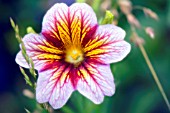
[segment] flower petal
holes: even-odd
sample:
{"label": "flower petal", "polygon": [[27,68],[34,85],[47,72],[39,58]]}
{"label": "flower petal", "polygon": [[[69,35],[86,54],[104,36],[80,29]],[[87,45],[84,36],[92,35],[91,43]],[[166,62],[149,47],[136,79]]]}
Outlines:
{"label": "flower petal", "polygon": [[39,71],[39,77],[37,83],[36,94],[36,98],[39,103],[49,102],[51,106],[55,109],[61,108],[67,101],[71,95],[74,90],[73,86],[70,79],[70,70],[71,68],[65,65],[63,65],[63,63],[56,62],[56,67],[49,69],[41,71]]}
{"label": "flower petal", "polygon": [[96,30],[97,26],[97,20],[96,15],[91,7],[85,3],[73,3],[75,4],[71,5],[69,9],[70,9],[69,13],[70,17],[71,27],[71,31],[72,35],[71,35],[73,43],[74,44],[84,44],[89,40]]}
{"label": "flower petal", "polygon": [[42,30],[42,34],[49,40],[54,43],[56,43],[58,44],[57,48],[59,46],[63,46],[64,44],[65,48],[71,44],[78,45],[79,45],[85,41],[85,37],[90,38],[92,34],[93,34],[97,27],[97,21],[96,16],[91,7],[84,3],[75,3],[69,7],[66,5],[62,3],[57,3],[50,9],[48,11],[44,17],[43,22]]}
{"label": "flower petal", "polygon": [[55,45],[58,47],[62,45],[63,44],[69,44],[70,42],[70,35],[68,21],[69,20],[68,13],[68,6],[66,4],[62,3],[58,3],[53,6],[53,7],[48,10],[43,19],[42,28],[42,32],[41,32],[47,39],[53,43],[58,44],[60,45]]}
{"label": "flower petal", "polygon": [[78,76],[82,77],[79,80],[77,84],[77,90],[83,95],[88,98],[92,101],[97,104],[99,104],[103,101],[104,97],[104,95],[111,96],[114,94],[115,90],[115,86],[112,73],[111,72],[110,67],[109,65],[105,65],[92,63],[92,61],[88,61],[88,63],[84,63],[78,70]]}
{"label": "flower petal", "polygon": [[87,58],[88,57],[89,57],[93,59],[97,59],[100,63],[101,62],[105,64],[108,64],[120,61],[129,53],[131,48],[130,44],[123,40],[125,36],[125,31],[119,27],[112,25],[103,25],[99,26],[94,37],[95,37],[94,39],[89,41],[86,45],[84,50]]}
{"label": "flower petal", "polygon": [[[45,37],[41,36],[43,35],[33,34],[27,34],[29,35],[25,35],[24,39],[23,37],[23,42],[25,46],[26,50],[27,53],[29,57],[31,57],[34,63],[35,69],[39,70],[40,69],[47,63],[49,63],[54,60],[56,61],[62,58],[61,54],[63,54],[63,51],[62,51],[46,41]],[[21,66],[26,68],[30,68],[29,67],[21,52],[21,51],[17,54],[16,58],[16,62]]]}

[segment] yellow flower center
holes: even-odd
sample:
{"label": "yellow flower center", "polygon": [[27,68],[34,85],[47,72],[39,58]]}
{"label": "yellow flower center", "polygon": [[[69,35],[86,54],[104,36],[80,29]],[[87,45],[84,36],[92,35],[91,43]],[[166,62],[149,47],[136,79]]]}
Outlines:
{"label": "yellow flower center", "polygon": [[65,60],[66,62],[74,64],[75,68],[76,67],[84,60],[83,53],[83,51],[78,47],[70,47],[72,48],[67,48],[66,53]]}

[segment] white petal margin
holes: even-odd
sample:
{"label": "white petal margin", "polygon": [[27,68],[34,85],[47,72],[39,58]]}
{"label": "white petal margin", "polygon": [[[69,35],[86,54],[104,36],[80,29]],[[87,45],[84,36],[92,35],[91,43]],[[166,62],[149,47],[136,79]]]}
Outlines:
{"label": "white petal margin", "polygon": [[[25,44],[26,51],[28,56],[31,57],[34,63],[35,69],[39,69],[43,63],[44,61],[43,62],[39,61],[36,60],[36,58],[32,58],[37,54],[36,51],[37,49],[38,51],[38,46],[36,45],[41,44],[45,45],[44,44],[44,42],[42,42],[46,39],[42,36],[37,34],[30,33],[30,34],[25,35],[22,40],[23,40],[24,46]],[[15,60],[17,64],[18,64],[22,67],[26,68],[30,68],[28,64],[23,56],[21,51],[19,51],[19,52],[16,56]],[[21,44],[20,47],[21,49]]]}
{"label": "white petal margin", "polygon": [[[88,4],[84,3],[75,3],[73,4],[69,7],[70,11],[69,9],[70,13],[69,11],[70,15],[70,20],[73,20],[73,18],[80,18],[78,19],[82,20],[83,24],[88,24],[88,26],[93,26],[97,24],[97,20],[96,15],[93,10]],[[87,25],[82,25],[85,26]],[[90,24],[92,25],[89,25]]]}
{"label": "white petal margin", "polygon": [[[27,55],[31,58],[32,58],[34,65],[35,69],[40,70],[43,66],[49,62],[50,62],[50,59],[44,59],[40,60],[38,57],[43,55],[47,53],[50,55],[51,54],[49,50],[53,51],[51,52],[55,52],[60,51],[56,49],[58,48],[53,47],[47,42],[46,41],[45,37],[41,36],[43,35],[33,34],[28,34],[24,36],[23,41],[24,44],[26,49]],[[18,64],[22,67],[29,68],[29,67],[26,61],[23,56],[21,50],[17,55],[15,61],[16,59],[17,64]]]}
{"label": "white petal margin", "polygon": [[[103,41],[103,45],[102,46],[98,48],[98,47],[93,50],[91,50],[91,53],[95,52],[93,51],[100,49],[98,50],[103,50],[105,51],[101,54],[97,55],[97,58],[99,58],[99,60],[107,64],[113,63],[123,60],[127,55],[130,51],[131,50],[131,46],[128,42],[124,41],[124,38],[126,33],[125,32],[122,28],[112,25],[109,25],[109,24],[107,25],[103,25],[99,26],[96,32],[95,37],[99,37],[98,41]],[[94,56],[95,58],[95,55]]]}
{"label": "white petal margin", "polygon": [[[57,30],[55,29],[56,25],[56,21],[58,23],[60,23],[60,21],[67,23],[65,24],[69,23],[66,21],[70,20],[73,20],[73,18],[85,19],[81,21],[83,21],[83,23],[91,23],[93,25],[97,24],[97,20],[96,15],[91,7],[85,3],[76,3],[72,4],[69,8],[66,4],[62,3],[56,3],[56,4],[52,6],[53,7],[49,9],[45,15],[43,19],[42,31],[45,32],[45,31],[50,32],[52,30]],[[84,22],[85,21],[87,22]]]}
{"label": "white petal margin", "polygon": [[110,67],[109,65],[102,65],[90,64],[84,63],[84,66],[80,67],[79,71],[80,75],[80,76],[84,76],[84,78],[81,78],[78,82],[77,86],[77,90],[83,95],[89,99],[96,104],[98,104],[102,103],[104,99],[104,95],[108,96],[112,96],[115,92],[115,86],[113,76],[111,72]]}
{"label": "white petal margin", "polygon": [[69,71],[69,69],[64,70],[65,68],[65,66],[59,66],[58,69],[52,69],[41,72],[39,72],[39,77],[37,82],[36,93],[36,98],[39,103],[42,103],[49,102],[51,106],[55,109],[58,109],[62,107],[68,100],[74,90],[74,89],[71,82],[69,78],[65,78]]}
{"label": "white petal margin", "polygon": [[108,24],[104,25],[100,25],[97,30],[96,33],[96,35],[101,34],[107,34],[111,36],[110,39],[112,41],[116,41],[123,40],[125,38],[126,32],[121,28],[112,24]]}
{"label": "white petal margin", "polygon": [[68,22],[67,23],[68,15],[68,6],[66,4],[62,3],[57,3],[54,5],[48,10],[43,19],[42,26],[42,32],[45,32],[57,34],[55,33],[53,33],[57,31],[57,23],[63,22],[67,24]]}

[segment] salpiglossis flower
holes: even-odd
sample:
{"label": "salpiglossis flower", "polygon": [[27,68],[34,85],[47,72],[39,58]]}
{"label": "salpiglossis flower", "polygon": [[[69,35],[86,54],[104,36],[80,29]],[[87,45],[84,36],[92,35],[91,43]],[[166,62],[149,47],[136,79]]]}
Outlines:
{"label": "salpiglossis flower", "polygon": [[[23,39],[26,49],[28,56],[31,57],[34,63],[35,67],[39,74],[37,83],[36,92],[36,98],[39,103],[49,102],[53,108],[57,109],[60,108],[67,102],[73,91],[77,90],[80,93],[92,101],[97,104],[101,103],[103,100],[105,95],[110,96],[114,94],[115,90],[115,86],[113,76],[110,67],[110,63],[121,61],[130,51],[130,44],[124,41],[125,31],[118,27],[110,24],[104,25],[98,25],[95,13],[90,6],[84,3],[74,3],[69,7],[62,3],[56,3],[52,8],[48,10],[43,19],[42,30],[40,34],[27,34]],[[21,67],[29,68],[20,50],[16,57],[16,61]]]}

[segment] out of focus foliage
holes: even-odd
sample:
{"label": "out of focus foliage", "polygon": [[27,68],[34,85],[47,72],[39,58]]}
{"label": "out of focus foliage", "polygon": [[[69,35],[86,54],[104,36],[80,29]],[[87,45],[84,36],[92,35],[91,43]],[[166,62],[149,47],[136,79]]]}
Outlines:
{"label": "out of focus foliage", "polygon": [[[119,13],[118,26],[122,27],[127,33],[125,40],[131,43],[132,48],[131,52],[126,59],[118,63],[112,64],[111,68],[114,75],[116,86],[116,93],[111,97],[106,97],[103,103],[99,105],[95,105],[89,100],[84,97],[77,92],[74,92],[71,98],[63,108],[54,112],[59,113],[168,113],[168,109],[157,87],[145,62],[141,53],[136,45],[130,42],[131,32],[129,24],[124,14],[122,13]],[[24,108],[28,109],[31,113],[38,107],[34,98],[28,98],[22,93],[24,89],[29,88],[25,83],[23,77],[19,71],[18,67],[15,63],[15,55],[19,49],[18,43],[15,38],[15,36],[9,21],[9,17],[12,17],[19,26],[22,37],[26,33],[26,29],[28,26],[32,26],[36,32],[40,32],[41,30],[42,19],[47,10],[56,2],[65,2],[69,5],[75,1],[67,0],[47,0],[14,0],[16,1],[8,0],[0,0],[0,36],[0,51],[1,49],[0,58],[1,63],[0,68],[0,100],[1,98],[0,107],[0,113],[22,113],[26,112]],[[170,68],[170,0],[130,0],[134,5],[147,7],[151,9],[157,13],[159,17],[159,21],[155,21],[147,16],[140,10],[133,10],[133,13],[140,22],[144,27],[149,26],[155,29],[155,38],[151,39],[145,32],[144,30],[136,30],[145,41],[144,46],[158,75],[159,78],[168,97],[170,100],[170,78],[169,74]],[[89,0],[88,4],[91,4],[96,12],[98,17],[98,21],[101,21],[101,18],[104,17],[105,13],[102,9],[104,0]],[[108,4],[110,4],[109,9],[116,8],[120,11],[120,9],[115,2],[119,0],[111,0],[112,2]],[[6,56],[11,56],[8,60]],[[37,109],[40,111],[42,109]]]}

